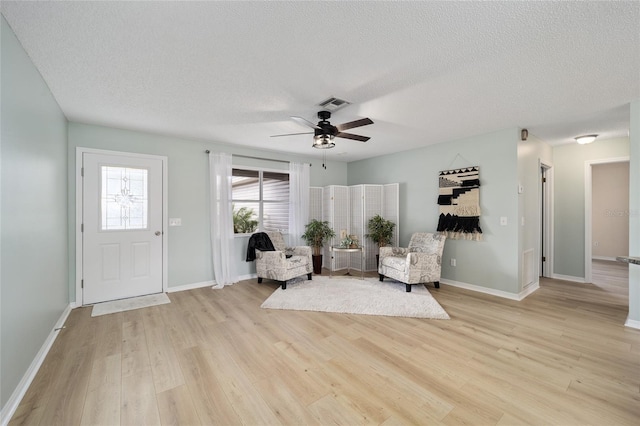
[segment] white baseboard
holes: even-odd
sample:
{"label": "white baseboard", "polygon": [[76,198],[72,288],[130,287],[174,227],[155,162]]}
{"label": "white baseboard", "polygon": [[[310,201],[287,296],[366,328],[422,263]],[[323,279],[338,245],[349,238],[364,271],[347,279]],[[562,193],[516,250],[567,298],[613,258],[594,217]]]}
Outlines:
{"label": "white baseboard", "polygon": [[640,321],[627,318],[624,325],[631,328],[640,329]]}
{"label": "white baseboard", "polygon": [[254,274],[249,274],[240,276],[239,275],[238,280],[241,281],[252,279],[257,279],[257,273],[252,273]]}
{"label": "white baseboard", "polygon": [[[213,280],[207,281],[196,283],[182,285],[178,286],[168,287],[166,292],[170,293],[189,290],[194,289],[205,287],[212,287],[216,286],[216,282]],[[237,277],[238,281],[242,281],[250,279],[254,279],[257,278],[257,274],[252,274],[244,275]]]}
{"label": "white baseboard", "polygon": [[551,278],[567,281],[575,282],[580,283],[585,283],[585,281],[584,277],[579,277],[557,274],[553,273]]}
{"label": "white baseboard", "polygon": [[612,261],[616,261],[616,259],[615,257],[601,256],[592,256],[592,260],[597,260]]}
{"label": "white baseboard", "polygon": [[517,294],[489,288],[467,283],[445,279],[441,279],[440,283],[456,287],[487,294],[512,300],[520,301],[540,287],[538,281],[530,285],[524,290]]}
{"label": "white baseboard", "polygon": [[535,281],[535,282],[524,288],[518,295],[518,300],[520,301],[522,300],[540,288],[539,285],[539,281]]}
{"label": "white baseboard", "polygon": [[194,283],[171,287],[168,287],[166,291],[168,293],[178,292],[183,291],[195,289],[205,287],[210,287],[216,285],[215,281],[206,281],[204,282]]}
{"label": "white baseboard", "polygon": [[54,342],[58,334],[59,330],[64,324],[72,309],[72,305],[70,303],[65,309],[49,334],[16,388],[3,408],[0,415],[0,425],[6,426],[15,412],[25,394],[42,364]]}

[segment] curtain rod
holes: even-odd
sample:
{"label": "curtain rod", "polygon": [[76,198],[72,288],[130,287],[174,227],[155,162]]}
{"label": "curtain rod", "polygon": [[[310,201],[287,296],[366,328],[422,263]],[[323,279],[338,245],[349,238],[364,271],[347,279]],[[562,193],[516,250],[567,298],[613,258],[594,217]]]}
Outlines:
{"label": "curtain rod", "polygon": [[[249,159],[262,160],[275,162],[286,163],[291,163],[290,161],[284,160],[272,159],[259,157],[253,156],[249,156],[236,154],[232,154],[232,156],[240,157]],[[205,150],[205,153],[208,154],[212,151],[209,150]],[[312,166],[312,164],[309,165]]]}

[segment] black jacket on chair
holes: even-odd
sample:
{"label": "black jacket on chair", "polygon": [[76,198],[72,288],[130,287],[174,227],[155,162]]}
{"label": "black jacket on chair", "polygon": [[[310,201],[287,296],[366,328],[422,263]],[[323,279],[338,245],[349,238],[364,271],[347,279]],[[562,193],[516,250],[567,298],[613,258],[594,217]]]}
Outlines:
{"label": "black jacket on chair", "polygon": [[251,235],[248,243],[246,259],[247,262],[256,260],[256,255],[255,250],[257,249],[261,251],[275,251],[275,248],[272,243],[269,237],[266,233],[262,232],[258,232]]}

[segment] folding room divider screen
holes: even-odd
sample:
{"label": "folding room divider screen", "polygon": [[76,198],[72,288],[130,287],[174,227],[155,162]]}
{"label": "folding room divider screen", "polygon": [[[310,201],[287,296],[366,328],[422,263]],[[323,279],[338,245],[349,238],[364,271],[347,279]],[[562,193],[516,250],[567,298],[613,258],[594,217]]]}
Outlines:
{"label": "folding room divider screen", "polygon": [[[365,239],[364,235],[368,232],[367,225],[369,219],[378,214],[396,224],[392,241],[392,245],[397,246],[399,242],[398,238],[399,220],[399,183],[381,185],[368,184],[348,186],[334,185],[310,188],[310,218],[329,222],[337,236],[324,247],[323,266],[329,268],[330,262],[329,245],[338,245],[340,241],[340,232],[345,229],[349,235],[356,235],[365,249],[364,256],[365,260],[364,271],[375,271],[377,268],[375,256],[378,252],[378,248],[371,240]],[[360,253],[336,253],[335,266],[336,270],[345,269],[349,267],[356,270],[362,270],[362,263]]]}

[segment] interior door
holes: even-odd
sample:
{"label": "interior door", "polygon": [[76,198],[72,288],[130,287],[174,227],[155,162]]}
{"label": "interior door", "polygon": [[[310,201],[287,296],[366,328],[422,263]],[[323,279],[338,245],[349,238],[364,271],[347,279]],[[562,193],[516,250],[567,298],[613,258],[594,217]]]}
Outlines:
{"label": "interior door", "polygon": [[83,305],[162,292],[163,206],[162,174],[163,168],[161,159],[90,153],[83,153],[82,275],[83,283]]}

